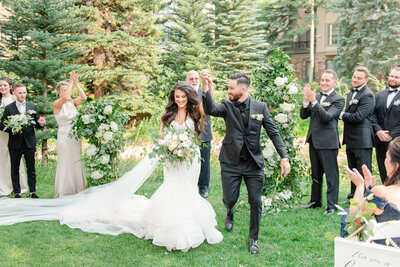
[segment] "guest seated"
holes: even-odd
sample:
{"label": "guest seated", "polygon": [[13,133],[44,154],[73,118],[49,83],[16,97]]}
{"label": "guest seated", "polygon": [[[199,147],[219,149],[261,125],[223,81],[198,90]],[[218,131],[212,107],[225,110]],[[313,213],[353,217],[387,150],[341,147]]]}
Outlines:
{"label": "guest seated", "polygon": [[[356,186],[356,190],[354,196],[354,200],[358,202],[362,200],[364,196],[368,196],[372,193],[374,194],[373,199],[366,201],[376,204],[376,209],[367,209],[364,201],[359,208],[363,211],[370,210],[375,217],[377,222],[384,222],[392,220],[400,220],[400,140],[399,136],[389,143],[387,154],[386,152],[385,166],[387,173],[387,178],[383,185],[375,186],[375,178],[364,164],[362,168],[365,179],[363,177],[356,169],[351,170],[346,166],[346,171],[350,179]],[[344,237],[349,234],[343,229],[346,224],[345,220],[345,216],[343,216],[341,220],[341,236]],[[354,206],[350,206],[349,213],[354,213],[358,211],[358,208]],[[394,241],[399,244],[400,239]]]}

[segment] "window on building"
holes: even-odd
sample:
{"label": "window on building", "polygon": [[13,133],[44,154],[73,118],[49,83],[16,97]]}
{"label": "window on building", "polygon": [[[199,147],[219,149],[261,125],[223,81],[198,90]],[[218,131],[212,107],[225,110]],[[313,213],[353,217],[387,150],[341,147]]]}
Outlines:
{"label": "window on building", "polygon": [[328,59],[330,60],[326,60],[325,63],[325,69],[328,70],[335,70],[333,71],[337,70],[335,68],[335,64],[333,59]]}
{"label": "window on building", "polygon": [[339,34],[338,27],[336,24],[328,24],[328,45],[332,46],[333,45],[337,45],[338,43]]}

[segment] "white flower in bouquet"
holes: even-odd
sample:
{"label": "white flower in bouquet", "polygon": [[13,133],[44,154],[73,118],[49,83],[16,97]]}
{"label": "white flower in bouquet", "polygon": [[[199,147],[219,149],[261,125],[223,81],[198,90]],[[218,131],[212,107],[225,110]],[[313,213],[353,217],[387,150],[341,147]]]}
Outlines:
{"label": "white flower in bouquet", "polygon": [[102,155],[100,158],[100,163],[103,164],[108,164],[110,160],[110,156],[108,155]]}
{"label": "white flower in bouquet", "polygon": [[102,137],[103,135],[103,133],[101,132],[96,132],[95,137],[98,138]]}
{"label": "white flower in bouquet", "polygon": [[187,141],[189,138],[186,132],[179,134],[179,140],[183,142]]}
{"label": "white flower in bouquet", "polygon": [[112,114],[113,110],[111,105],[107,105],[104,109],[104,114],[108,115]]}
{"label": "white flower in bouquet", "polygon": [[110,127],[113,132],[117,132],[118,130],[118,125],[114,122],[113,121],[110,123]]}
{"label": "white flower in bouquet", "polygon": [[280,113],[275,116],[275,120],[280,123],[283,124],[288,122],[288,116],[286,114]]}
{"label": "white flower in bouquet", "polygon": [[173,138],[169,143],[168,148],[171,152],[172,151],[178,146],[178,144],[177,140],[173,140]]}
{"label": "white flower in bouquet", "polygon": [[298,90],[297,86],[293,83],[291,83],[288,85],[289,89],[287,93],[292,95],[297,94]]}
{"label": "white flower in bouquet", "polygon": [[87,156],[91,157],[95,155],[97,151],[97,147],[95,145],[91,145],[87,150],[86,155],[87,153]]}
{"label": "white flower in bouquet", "polygon": [[103,134],[104,141],[108,142],[112,140],[113,138],[113,132],[108,131]]}
{"label": "white flower in bouquet", "polygon": [[93,172],[90,177],[93,179],[97,180],[102,178],[103,176],[103,174],[99,171],[97,170]]}
{"label": "white flower in bouquet", "polygon": [[187,140],[183,142],[182,141],[181,146],[184,148],[188,148],[192,145],[191,144],[190,140]]}
{"label": "white flower in bouquet", "polygon": [[284,104],[280,104],[279,106],[282,110],[286,112],[290,112],[295,108],[295,104],[283,103]]}
{"label": "white flower in bouquet", "polygon": [[177,154],[176,152],[177,156],[182,157],[183,157],[184,153],[183,149],[181,149],[177,150]]}
{"label": "white flower in bouquet", "polygon": [[83,115],[82,118],[83,123],[85,124],[89,124],[90,123],[91,115]]}
{"label": "white flower in bouquet", "polygon": [[277,86],[281,87],[285,85],[288,81],[288,78],[286,77],[277,77],[274,82]]}

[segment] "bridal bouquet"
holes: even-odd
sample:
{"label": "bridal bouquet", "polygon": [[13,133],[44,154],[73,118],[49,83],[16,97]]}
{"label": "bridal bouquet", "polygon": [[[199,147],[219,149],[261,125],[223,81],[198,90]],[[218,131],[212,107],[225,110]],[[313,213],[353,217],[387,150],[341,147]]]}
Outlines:
{"label": "bridal bouquet", "polygon": [[36,114],[37,113],[33,110],[29,110],[24,114],[20,114],[8,116],[7,119],[4,120],[4,124],[5,126],[4,130],[11,129],[13,135],[20,134],[22,134],[23,130],[23,128],[28,126],[31,125],[35,125],[36,123],[32,115]]}
{"label": "bridal bouquet", "polygon": [[149,152],[149,157],[152,158],[159,156],[161,161],[173,163],[174,162],[181,162],[185,161],[190,164],[198,153],[200,145],[200,141],[195,133],[189,130],[178,130],[170,127],[168,128],[164,128],[163,134],[157,138],[154,138],[154,147],[150,153]]}

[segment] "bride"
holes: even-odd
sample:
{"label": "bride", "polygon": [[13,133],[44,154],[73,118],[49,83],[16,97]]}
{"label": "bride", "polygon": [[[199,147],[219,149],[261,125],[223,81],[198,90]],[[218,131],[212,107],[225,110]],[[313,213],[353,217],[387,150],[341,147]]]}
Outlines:
{"label": "bride", "polygon": [[[90,188],[72,196],[65,196],[55,199],[14,199],[4,198],[0,199],[0,225],[8,225],[20,222],[38,220],[59,220],[61,224],[65,224],[72,228],[78,228],[86,232],[116,235],[123,233],[131,233],[140,238],[151,239],[154,245],[164,246],[169,250],[180,250],[184,252],[198,246],[206,240],[212,245],[221,242],[223,238],[222,234],[215,228],[217,224],[212,206],[198,194],[197,185],[200,169],[200,164],[199,160],[194,159],[189,167],[186,162],[164,165],[164,181],[150,199],[143,196],[134,194],[137,190],[150,175],[158,165],[158,159],[146,156],[137,166],[113,183]],[[178,82],[169,95],[169,100],[162,117],[162,128],[167,125],[179,129],[189,129],[199,134],[202,128],[203,118],[200,102],[195,92],[188,82]]]}

